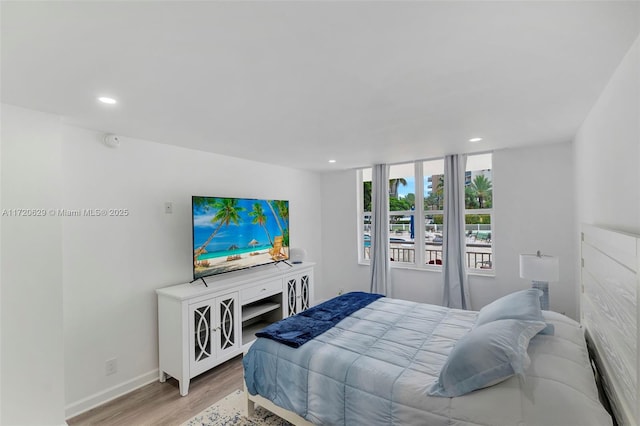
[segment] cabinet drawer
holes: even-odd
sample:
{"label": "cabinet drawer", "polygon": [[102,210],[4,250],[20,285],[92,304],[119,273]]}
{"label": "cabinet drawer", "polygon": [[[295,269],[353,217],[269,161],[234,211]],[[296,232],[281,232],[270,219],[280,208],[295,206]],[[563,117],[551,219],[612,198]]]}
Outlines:
{"label": "cabinet drawer", "polygon": [[240,295],[241,303],[243,304],[269,296],[278,293],[282,292],[282,280],[274,280],[261,283],[257,285],[244,289],[240,290]]}

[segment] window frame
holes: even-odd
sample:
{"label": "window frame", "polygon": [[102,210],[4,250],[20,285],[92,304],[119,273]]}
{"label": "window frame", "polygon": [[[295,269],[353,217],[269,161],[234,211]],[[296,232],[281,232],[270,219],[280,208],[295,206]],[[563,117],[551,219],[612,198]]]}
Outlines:
{"label": "window frame", "polygon": [[[391,268],[424,270],[438,272],[442,272],[442,266],[438,264],[427,264],[426,250],[418,250],[415,241],[426,242],[426,215],[444,215],[444,210],[425,210],[424,205],[424,182],[425,178],[423,164],[426,161],[442,160],[444,163],[444,157],[424,160],[417,160],[410,162],[405,162],[389,165],[404,165],[413,164],[415,184],[415,210],[400,210],[396,211],[388,210],[389,217],[401,215],[406,216],[414,215],[414,262],[390,261]],[[366,257],[365,237],[367,216],[370,222],[371,212],[364,211],[364,171],[370,167],[357,169],[357,213],[358,263],[362,265],[370,265],[370,259]],[[489,214],[491,226],[491,269],[484,269],[467,267],[467,272],[472,275],[494,276],[496,268],[495,264],[494,235],[493,193],[492,196],[492,207],[480,209],[465,209],[464,215],[477,214]],[[491,181],[493,184],[493,158],[490,171],[492,171]],[[479,155],[484,153],[478,153],[470,155]]]}

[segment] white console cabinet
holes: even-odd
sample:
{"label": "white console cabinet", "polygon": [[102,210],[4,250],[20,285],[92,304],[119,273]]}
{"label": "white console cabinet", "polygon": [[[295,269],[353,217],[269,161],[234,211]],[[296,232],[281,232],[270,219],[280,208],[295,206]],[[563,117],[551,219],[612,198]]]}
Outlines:
{"label": "white console cabinet", "polygon": [[191,283],[172,286],[156,290],[158,299],[159,349],[159,378],[163,383],[169,375],[179,381],[181,396],[187,395],[190,379],[240,354],[255,338],[255,332],[269,324],[304,310],[313,304],[313,263],[306,262],[290,266],[283,264],[205,278],[207,286],[200,280]]}

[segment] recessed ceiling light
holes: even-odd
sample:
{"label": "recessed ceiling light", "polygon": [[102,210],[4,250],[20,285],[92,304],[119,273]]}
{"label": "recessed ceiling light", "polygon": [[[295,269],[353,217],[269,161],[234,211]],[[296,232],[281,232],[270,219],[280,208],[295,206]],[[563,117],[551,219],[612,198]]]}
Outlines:
{"label": "recessed ceiling light", "polygon": [[474,142],[479,142],[483,140],[483,138],[477,137],[469,139],[469,142],[476,143]]}
{"label": "recessed ceiling light", "polygon": [[115,104],[118,102],[114,99],[109,97],[99,97],[98,100],[103,103],[108,104]]}
{"label": "recessed ceiling light", "polygon": [[330,163],[336,163],[336,160],[335,159],[331,159],[327,161]]}

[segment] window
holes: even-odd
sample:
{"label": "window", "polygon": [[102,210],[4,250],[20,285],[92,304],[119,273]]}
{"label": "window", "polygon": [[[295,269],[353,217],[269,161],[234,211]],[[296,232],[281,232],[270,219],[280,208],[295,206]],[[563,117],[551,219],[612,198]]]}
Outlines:
{"label": "window", "polygon": [[389,232],[390,256],[392,262],[408,264],[415,264],[415,248],[414,244],[415,238],[415,170],[413,163],[408,164],[392,165],[389,170]]}
{"label": "window", "polygon": [[[444,159],[437,159],[389,166],[389,249],[392,266],[413,266],[434,269],[441,269],[444,217]],[[491,154],[468,156],[465,177],[465,232],[467,241],[466,254],[467,267],[471,270],[486,271],[493,269],[492,237],[492,205],[493,201],[491,163]],[[372,195],[371,168],[361,170],[359,184],[361,191],[360,203],[361,227],[359,234],[362,242],[359,259],[366,262],[370,259],[371,217],[371,203]],[[421,244],[416,245],[416,241],[423,241],[423,250],[417,250]]]}
{"label": "window", "polygon": [[[391,261],[397,264],[416,265],[416,256],[414,243],[415,239],[415,230],[416,176],[414,162],[390,166],[389,175],[389,249]],[[372,184],[371,180],[372,170],[368,168],[361,171],[362,178],[363,202],[362,216],[363,242],[361,259],[370,260],[371,218]]]}
{"label": "window", "polygon": [[492,230],[493,193],[492,184],[492,158],[491,154],[468,156],[465,177],[465,230],[467,238],[466,250],[467,260],[468,269],[489,270],[493,269]]}
{"label": "window", "polygon": [[424,188],[424,217],[425,235],[424,239],[425,243],[425,264],[435,266],[442,265],[442,246],[443,240],[444,210],[444,159],[422,161]]}

